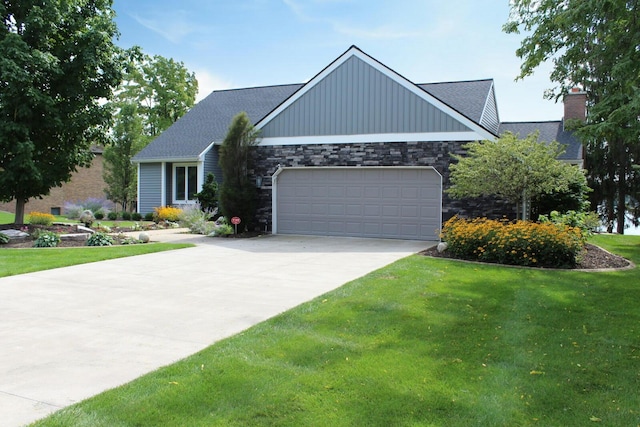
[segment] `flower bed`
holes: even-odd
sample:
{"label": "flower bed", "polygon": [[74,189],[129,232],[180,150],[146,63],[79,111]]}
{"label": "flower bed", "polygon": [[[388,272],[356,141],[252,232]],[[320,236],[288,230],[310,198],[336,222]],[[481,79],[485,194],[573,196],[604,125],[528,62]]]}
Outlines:
{"label": "flower bed", "polygon": [[448,250],[453,256],[463,259],[511,265],[547,267],[574,267],[578,261],[578,257],[584,246],[585,240],[579,228],[547,223],[543,224],[526,221],[491,220],[484,218],[468,220],[455,216],[444,224],[441,237],[448,245]]}

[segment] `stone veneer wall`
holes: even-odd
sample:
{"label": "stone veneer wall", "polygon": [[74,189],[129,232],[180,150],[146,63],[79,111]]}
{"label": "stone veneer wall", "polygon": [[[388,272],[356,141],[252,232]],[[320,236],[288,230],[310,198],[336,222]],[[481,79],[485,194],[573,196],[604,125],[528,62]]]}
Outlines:
{"label": "stone veneer wall", "polygon": [[[262,185],[258,192],[258,206],[257,219],[260,228],[270,230],[272,222],[272,186],[271,177],[279,167],[361,166],[433,166],[443,177],[443,190],[449,187],[449,165],[452,160],[451,154],[465,154],[462,146],[466,142],[396,142],[392,143],[319,144],[303,145],[258,146],[254,154],[254,175],[263,177]],[[469,217],[482,216],[497,218],[505,216],[514,217],[513,209],[503,202],[487,198],[458,200],[451,199],[445,191],[443,197],[443,222],[456,214]]]}

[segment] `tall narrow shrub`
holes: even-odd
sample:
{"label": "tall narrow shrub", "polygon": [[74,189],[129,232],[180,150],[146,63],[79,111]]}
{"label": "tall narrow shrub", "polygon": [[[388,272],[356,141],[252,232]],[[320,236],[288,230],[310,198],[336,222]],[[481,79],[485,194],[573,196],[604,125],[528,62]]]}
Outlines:
{"label": "tall narrow shrub", "polygon": [[227,134],[220,148],[219,162],[223,175],[223,181],[220,187],[219,199],[220,209],[226,218],[239,217],[242,222],[239,227],[242,231],[253,223],[256,209],[256,189],[249,177],[249,172],[252,166],[251,161],[251,150],[256,145],[259,132],[254,128],[245,112],[241,112],[233,118]]}

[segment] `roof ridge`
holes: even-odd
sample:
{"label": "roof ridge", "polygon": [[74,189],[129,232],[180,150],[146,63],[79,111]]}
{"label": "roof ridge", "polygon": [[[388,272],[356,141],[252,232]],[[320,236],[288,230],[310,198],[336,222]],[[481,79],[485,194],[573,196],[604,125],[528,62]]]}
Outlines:
{"label": "roof ridge", "polygon": [[562,119],[558,119],[554,120],[544,120],[524,121],[510,121],[500,122],[501,126],[503,124],[522,124],[529,123],[527,124],[542,123],[557,123],[562,122]]}
{"label": "roof ridge", "polygon": [[261,89],[281,87],[289,86],[304,85],[304,83],[290,83],[286,84],[266,85],[258,86],[254,86],[235,88],[221,89],[217,89],[210,92],[210,93],[217,92],[226,92],[246,90],[253,89]]}
{"label": "roof ridge", "polygon": [[440,82],[420,83],[415,83],[420,86],[425,85],[433,85],[442,84],[461,83],[482,82],[494,81],[494,79],[492,78],[484,78],[480,79],[459,80],[449,81]]}

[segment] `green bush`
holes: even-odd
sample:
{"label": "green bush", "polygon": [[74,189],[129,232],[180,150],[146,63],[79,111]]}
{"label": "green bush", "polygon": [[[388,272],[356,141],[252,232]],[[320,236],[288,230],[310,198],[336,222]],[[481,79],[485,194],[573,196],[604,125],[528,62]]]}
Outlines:
{"label": "green bush", "polygon": [[123,220],[127,221],[131,220],[132,216],[130,212],[126,211],[123,211],[121,215]]}
{"label": "green bush", "polygon": [[149,212],[144,215],[144,220],[147,221],[154,221],[154,214],[153,212]]}
{"label": "green bush", "polygon": [[28,220],[30,224],[34,225],[38,225],[51,226],[55,219],[53,215],[47,213],[37,212],[31,212],[28,216]]}
{"label": "green bush", "polygon": [[561,225],[580,228],[584,236],[590,236],[599,229],[602,224],[597,213],[593,212],[579,212],[571,210],[563,214],[559,213],[558,211],[551,211],[549,215],[541,215],[538,220],[542,223],[552,223],[557,225]]}
{"label": "green bush", "polygon": [[134,212],[136,213],[132,213],[131,218],[134,221],[141,221],[143,217],[142,216],[140,213]]}
{"label": "green bush", "polygon": [[102,232],[97,232],[88,237],[86,245],[89,246],[110,246],[114,244],[114,239],[110,236]]}
{"label": "green bush", "polygon": [[518,221],[514,222],[491,220],[484,218],[469,220],[453,217],[444,224],[442,234],[443,239],[448,245],[448,251],[457,258],[512,265],[544,267],[572,267],[576,265],[578,257],[584,246],[584,238],[579,228],[548,223],[544,224],[525,221]]}
{"label": "green bush", "polygon": [[113,221],[117,220],[118,216],[116,212],[109,212],[107,216],[108,219],[112,221]]}
{"label": "green bush", "polygon": [[100,220],[104,219],[104,213],[101,211],[99,211],[95,213],[94,216],[96,220]]}
{"label": "green bush", "polygon": [[208,221],[209,214],[203,211],[198,206],[194,205],[183,208],[180,214],[179,219],[181,225],[188,228],[193,233],[198,234],[209,235],[216,229],[216,225],[212,222]]}
{"label": "green bush", "polygon": [[234,233],[234,229],[231,225],[222,223],[224,224],[222,224],[218,225],[209,235],[216,236],[225,236],[230,235]]}
{"label": "green bush", "polygon": [[42,230],[37,233],[38,234],[36,239],[34,242],[33,247],[43,248],[50,247],[56,247],[60,242],[60,236],[56,233],[50,231]]}
{"label": "green bush", "polygon": [[0,233],[0,244],[4,244],[8,243],[10,239],[6,234],[2,233]]}

